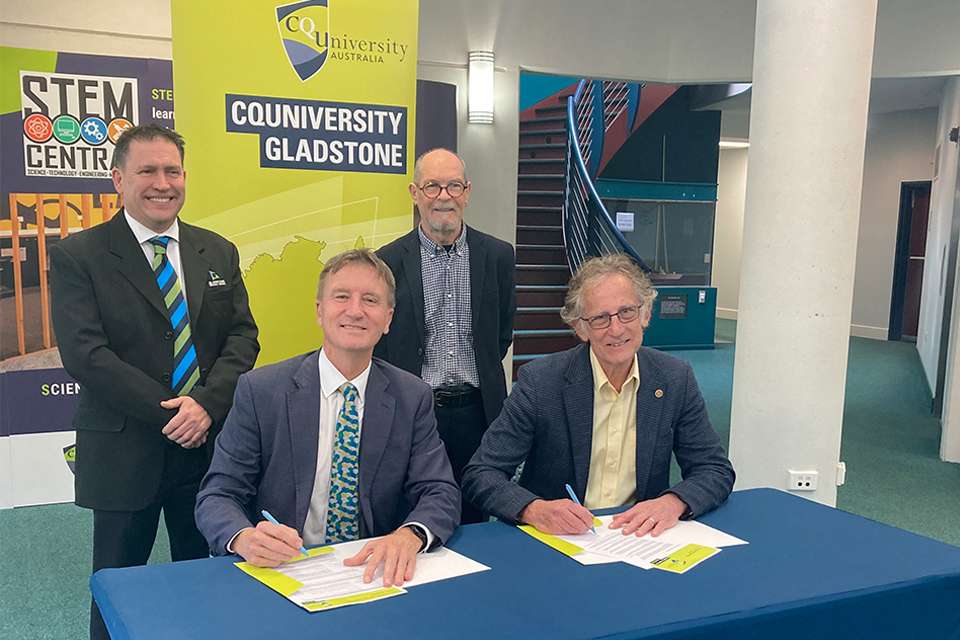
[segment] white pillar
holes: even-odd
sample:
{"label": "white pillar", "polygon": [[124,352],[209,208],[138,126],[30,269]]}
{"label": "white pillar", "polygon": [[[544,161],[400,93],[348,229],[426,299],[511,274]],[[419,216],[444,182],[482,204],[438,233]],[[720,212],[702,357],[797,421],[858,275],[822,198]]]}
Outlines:
{"label": "white pillar", "polygon": [[788,469],[819,472],[817,491],[798,493],[829,505],[835,503],[847,357],[877,0],[759,0],[757,6],[748,167],[730,442],[731,458],[738,475],[737,488],[768,486],[787,489]]}

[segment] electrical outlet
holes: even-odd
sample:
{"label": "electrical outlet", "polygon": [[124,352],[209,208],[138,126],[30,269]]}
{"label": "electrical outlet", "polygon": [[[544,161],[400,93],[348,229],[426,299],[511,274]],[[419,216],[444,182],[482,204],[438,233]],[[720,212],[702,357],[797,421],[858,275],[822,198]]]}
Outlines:
{"label": "electrical outlet", "polygon": [[804,470],[800,471],[794,470],[788,470],[788,489],[792,491],[816,491],[818,482],[818,471],[814,470]]}

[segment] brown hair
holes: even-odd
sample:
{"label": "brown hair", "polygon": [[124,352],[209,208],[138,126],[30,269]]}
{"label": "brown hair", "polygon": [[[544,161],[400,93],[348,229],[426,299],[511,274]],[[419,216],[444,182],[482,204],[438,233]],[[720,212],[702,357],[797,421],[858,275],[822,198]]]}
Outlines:
{"label": "brown hair", "polygon": [[326,262],[318,278],[317,296],[318,300],[322,297],[325,281],[329,276],[338,272],[346,266],[357,263],[371,267],[386,284],[388,289],[388,307],[395,308],[395,295],[396,285],[394,276],[389,266],[378,257],[374,251],[368,248],[358,248],[345,251],[333,257]]}

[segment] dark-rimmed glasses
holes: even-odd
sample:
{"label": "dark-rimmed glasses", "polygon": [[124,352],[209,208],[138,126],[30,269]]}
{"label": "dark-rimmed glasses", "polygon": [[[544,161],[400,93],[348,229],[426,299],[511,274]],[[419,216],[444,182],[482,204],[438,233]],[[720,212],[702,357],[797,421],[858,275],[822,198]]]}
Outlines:
{"label": "dark-rimmed glasses", "polygon": [[580,319],[588,324],[591,329],[597,330],[606,329],[611,325],[613,316],[616,316],[622,324],[633,322],[639,317],[640,310],[644,305],[639,305],[627,306],[621,307],[616,313],[603,313],[590,317],[581,317]]}
{"label": "dark-rimmed glasses", "polygon": [[444,185],[434,182],[429,182],[417,188],[427,197],[433,199],[438,198],[444,189],[450,198],[456,198],[464,194],[467,188],[468,184],[460,181],[452,181]]}

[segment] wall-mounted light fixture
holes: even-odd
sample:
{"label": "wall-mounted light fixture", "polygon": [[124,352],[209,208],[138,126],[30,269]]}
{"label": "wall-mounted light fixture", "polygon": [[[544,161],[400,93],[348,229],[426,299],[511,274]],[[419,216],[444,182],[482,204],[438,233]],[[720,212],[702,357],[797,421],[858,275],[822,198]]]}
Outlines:
{"label": "wall-mounted light fixture", "polygon": [[468,59],[468,122],[473,123],[492,124],[494,120],[494,53],[490,51],[470,51]]}

